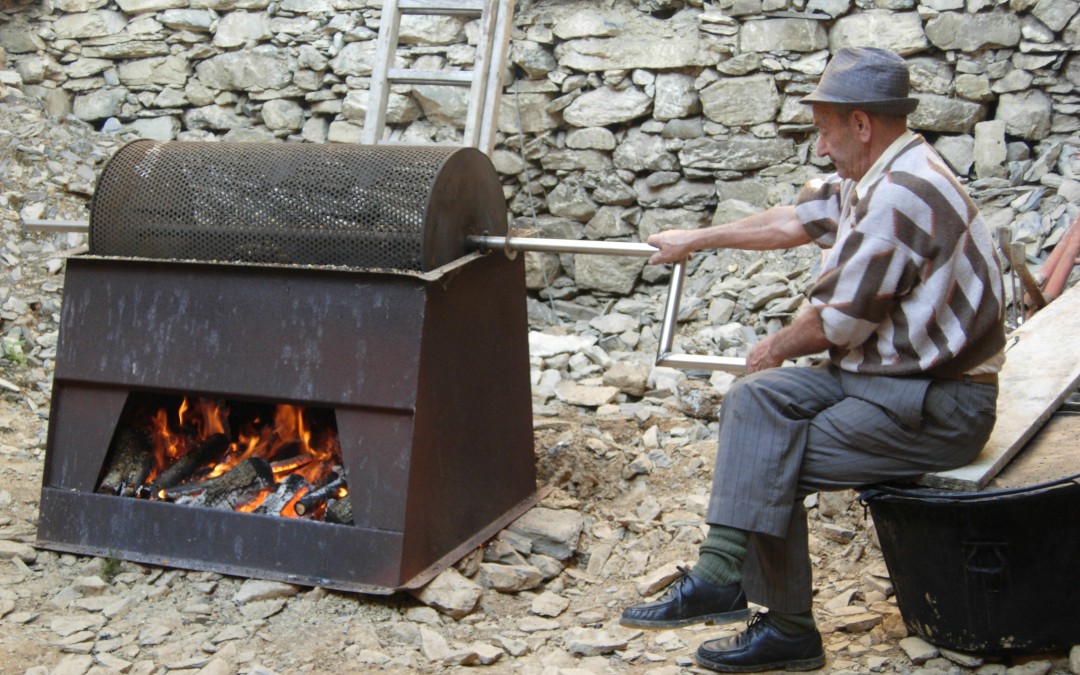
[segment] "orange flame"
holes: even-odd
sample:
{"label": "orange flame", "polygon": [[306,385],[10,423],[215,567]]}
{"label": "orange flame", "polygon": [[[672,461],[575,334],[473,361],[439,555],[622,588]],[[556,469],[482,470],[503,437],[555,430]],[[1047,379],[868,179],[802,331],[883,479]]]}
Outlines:
{"label": "orange flame", "polygon": [[[258,457],[270,462],[277,481],[292,473],[300,474],[309,485],[322,481],[341,463],[339,442],[334,428],[313,429],[308,421],[305,408],[282,403],[276,406],[272,423],[267,423],[257,417],[244,421],[234,438],[230,432],[230,410],[223,402],[202,398],[191,401],[185,396],[171,421],[168,413],[163,407],[150,417],[147,430],[151,436],[154,463],[145,484],[150,483],[176,460],[186,455],[212,435],[223,434],[233,439],[222,457],[202,468],[200,474],[202,480],[219,476],[247,458]],[[273,490],[267,490],[235,510],[247,512],[255,510]],[[307,491],[303,488],[282,511],[282,516],[297,517],[293,505]],[[347,494],[347,490],[341,489],[339,497]]]}

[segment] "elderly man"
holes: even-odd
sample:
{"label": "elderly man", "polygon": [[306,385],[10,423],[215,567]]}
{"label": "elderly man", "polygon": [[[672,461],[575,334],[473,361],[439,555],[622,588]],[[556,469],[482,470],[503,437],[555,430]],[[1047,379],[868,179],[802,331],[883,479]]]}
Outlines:
{"label": "elderly man", "polygon": [[[794,206],[779,206],[732,223],[693,231],[671,230],[649,237],[657,251],[650,263],[674,262],[705,248],[778,249],[814,242],[830,252],[807,304],[791,324],[755,344],[747,358],[748,373],[727,395],[720,414],[719,445],[707,518],[710,528],[697,562],[658,601],[625,608],[620,622],[630,627],[663,628],[746,619],[748,599],[767,608],[734,637],[705,641],[696,652],[699,665],[721,672],[753,672],[771,669],[812,670],[825,664],[822,641],[812,616],[812,583],[804,497],[812,492],[845,489],[962,466],[978,455],[995,422],[997,372],[1004,361],[1002,275],[988,230],[973,202],[926,140],[907,129],[906,117],[918,103],[909,96],[909,74],[903,59],[883,49],[842,49],[831,60],[814,91],[801,100],[811,105],[818,134],[817,155],[830,157],[837,173],[804,186]],[[784,360],[828,350],[827,363],[819,367],[778,368]]]}

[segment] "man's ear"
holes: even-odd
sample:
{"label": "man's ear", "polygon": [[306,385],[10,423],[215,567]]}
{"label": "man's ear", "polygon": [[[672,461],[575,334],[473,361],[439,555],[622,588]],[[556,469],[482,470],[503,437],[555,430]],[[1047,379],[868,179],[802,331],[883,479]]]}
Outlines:
{"label": "man's ear", "polygon": [[854,110],[851,116],[851,127],[855,132],[859,141],[863,143],[869,143],[872,133],[872,117],[862,110]]}

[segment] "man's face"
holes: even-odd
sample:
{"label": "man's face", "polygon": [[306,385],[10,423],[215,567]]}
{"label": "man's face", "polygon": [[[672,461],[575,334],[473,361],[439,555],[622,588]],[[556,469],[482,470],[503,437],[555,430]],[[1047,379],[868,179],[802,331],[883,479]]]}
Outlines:
{"label": "man's face", "polygon": [[847,111],[831,106],[815,103],[813,107],[813,123],[819,131],[816,154],[821,157],[829,157],[841,178],[859,180],[865,173],[865,150],[859,142],[852,115]]}

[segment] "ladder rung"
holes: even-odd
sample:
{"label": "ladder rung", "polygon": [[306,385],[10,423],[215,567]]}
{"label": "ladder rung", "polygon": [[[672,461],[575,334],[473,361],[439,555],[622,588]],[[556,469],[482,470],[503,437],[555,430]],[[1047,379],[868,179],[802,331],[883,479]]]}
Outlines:
{"label": "ladder rung", "polygon": [[474,78],[472,71],[442,71],[407,69],[389,69],[387,73],[387,80],[395,83],[464,86],[470,86]]}
{"label": "ladder rung", "polygon": [[412,14],[439,15],[452,15],[475,16],[482,14],[484,7],[484,0],[401,0],[398,7],[401,14],[406,15]]}

